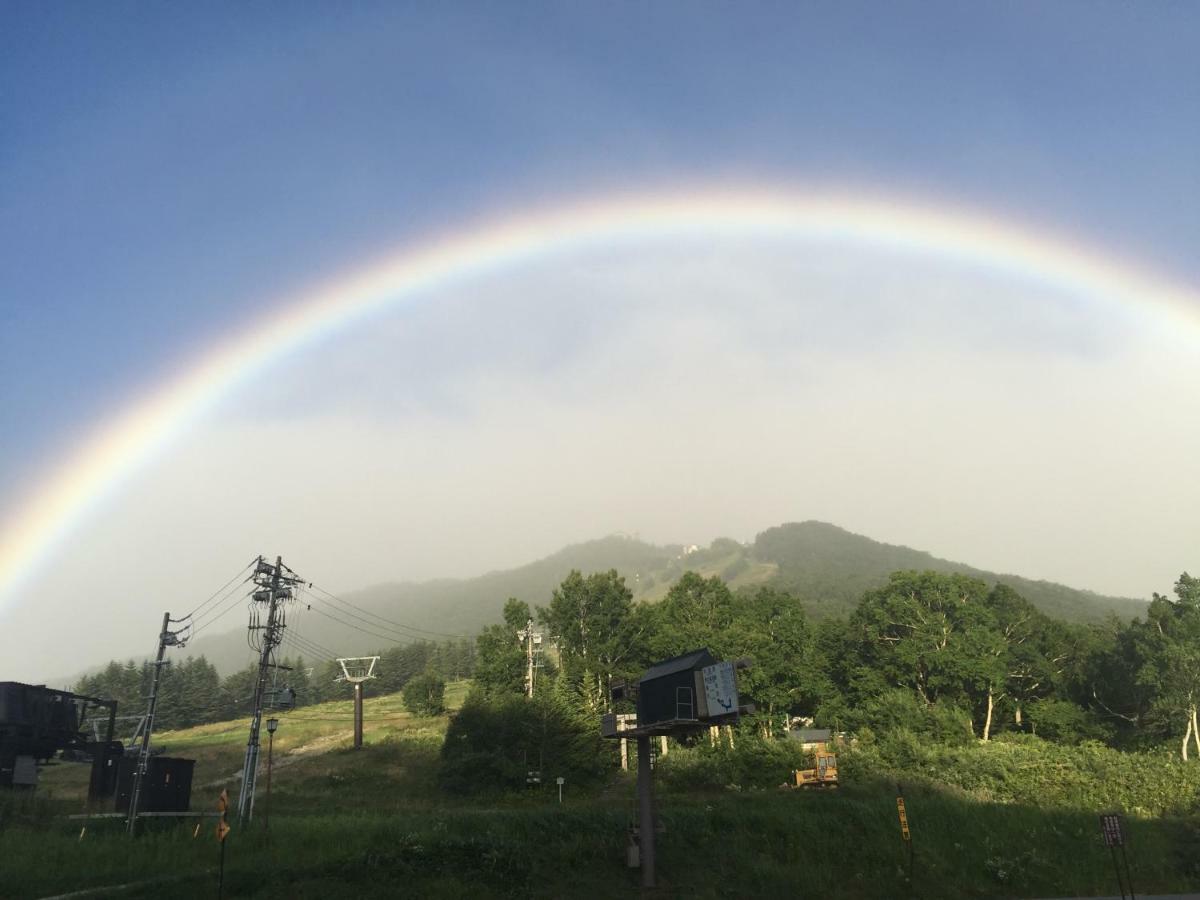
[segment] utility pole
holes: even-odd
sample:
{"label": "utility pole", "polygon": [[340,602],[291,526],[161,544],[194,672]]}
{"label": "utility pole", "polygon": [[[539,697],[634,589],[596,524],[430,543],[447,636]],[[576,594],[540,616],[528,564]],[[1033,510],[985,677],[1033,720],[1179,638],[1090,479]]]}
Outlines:
{"label": "utility pole", "polygon": [[164,612],[153,671],[153,676],[147,711],[144,721],[141,742],[134,777],[129,806],[127,829],[130,834],[134,834],[144,781],[148,772],[150,757],[150,746],[162,670],[169,663],[164,657],[167,646],[183,646],[184,640],[179,637],[179,633],[170,631],[169,627],[172,623],[169,612]]}
{"label": "utility pole", "polygon": [[524,629],[516,633],[525,645],[527,657],[526,690],[527,697],[532,698],[534,693],[535,673],[538,666],[536,654],[541,652],[540,647],[542,639],[541,633],[535,633],[533,629],[533,618],[530,616]]}
{"label": "utility pole", "polygon": [[527,659],[527,686],[528,696],[532,698],[534,691],[534,670],[533,647],[533,621],[531,616],[527,621],[526,629]]}
{"label": "utility pole", "polygon": [[256,631],[263,632],[258,640],[259,664],[253,697],[253,707],[250,731],[246,748],[238,806],[239,820],[243,823],[252,820],[260,750],[260,736],[263,707],[269,669],[273,667],[272,654],[282,639],[283,630],[286,626],[281,609],[283,603],[292,599],[292,586],[302,581],[294,573],[285,575],[281,557],[277,557],[274,566],[269,565],[260,555],[253,578],[259,589],[251,595],[255,604],[267,604],[267,620],[265,626],[259,624],[260,618],[257,609],[253,611],[249,628],[252,639]]}

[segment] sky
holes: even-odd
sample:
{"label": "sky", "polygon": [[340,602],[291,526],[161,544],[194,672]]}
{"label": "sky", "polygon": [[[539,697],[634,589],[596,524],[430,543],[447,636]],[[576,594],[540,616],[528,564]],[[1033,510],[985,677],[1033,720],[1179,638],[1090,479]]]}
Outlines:
{"label": "sky", "polygon": [[[88,438],[217,347],[288,309],[305,292],[422,242],[532,211],[639,194],[708,190],[833,191],[958,210],[1064,240],[1200,295],[1194,235],[1200,231],[1200,10],[1187,3],[497,4],[108,4],[11,2],[0,10],[0,527],[12,530]],[[339,592],[385,581],[460,576],[523,563],[572,542],[619,531],[662,542],[704,543],[723,534],[745,541],[775,523],[813,518],[980,566],[1132,597],[1163,590],[1197,561],[1200,429],[1196,329],[1023,273],[859,243],[710,233],[588,246],[486,271],[419,294],[283,355],[237,386],[89,507],[0,605],[0,678],[28,680],[152,648],[162,609],[190,610],[255,555],[282,553],[299,572]]]}

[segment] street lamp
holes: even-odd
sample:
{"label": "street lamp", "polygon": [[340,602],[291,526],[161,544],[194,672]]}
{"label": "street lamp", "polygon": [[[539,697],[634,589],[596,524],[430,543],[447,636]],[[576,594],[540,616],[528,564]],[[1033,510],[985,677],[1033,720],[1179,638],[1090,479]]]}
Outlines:
{"label": "street lamp", "polygon": [[271,783],[271,777],[273,757],[273,737],[279,723],[278,719],[272,717],[267,720],[266,725],[269,737],[268,750],[267,786],[266,801],[264,811],[264,829],[269,828],[269,814]]}

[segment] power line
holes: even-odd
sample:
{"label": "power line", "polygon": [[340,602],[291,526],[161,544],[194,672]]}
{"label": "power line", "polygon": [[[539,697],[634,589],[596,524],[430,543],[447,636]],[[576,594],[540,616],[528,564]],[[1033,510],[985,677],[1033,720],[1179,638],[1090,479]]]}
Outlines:
{"label": "power line", "polygon": [[191,631],[187,639],[192,640],[203,630],[222,618],[226,614],[236,607],[249,596],[249,592],[236,594],[232,592],[228,596],[234,597],[224,608],[217,612],[215,607],[199,619],[200,624],[192,623]]}
{"label": "power line", "polygon": [[315,656],[319,659],[335,659],[338,654],[326,647],[294,631],[290,631],[285,638],[285,642],[289,644],[303,655],[307,654]]}
{"label": "power line", "polygon": [[[346,626],[380,638],[398,643],[407,642],[415,640],[429,640],[425,635],[415,634],[410,634],[400,630],[401,626],[394,627],[376,622],[350,611],[340,609],[316,596],[311,595],[313,600],[324,605],[333,614],[314,608],[313,611]],[[340,617],[349,617],[369,627],[363,628],[355,625]],[[464,637],[460,635],[442,634],[446,637]],[[380,631],[385,632],[381,636]]]}
{"label": "power line", "polygon": [[[211,603],[216,597],[224,592],[240,577],[251,567],[257,562],[257,558],[252,560],[220,588],[212,594],[209,598],[183,617],[183,619],[187,619],[197,615],[203,609]],[[242,583],[249,580],[251,576],[247,576]]]}
{"label": "power line", "polygon": [[317,585],[309,583],[309,587],[340,604],[395,628],[422,634],[426,634],[440,637],[457,638],[464,638],[470,636],[459,633],[451,633],[417,627],[398,622],[364,609],[329,592]]}
{"label": "power line", "polygon": [[368,630],[352,623],[338,618],[319,609],[313,608],[312,612],[316,613],[345,627],[350,628],[364,634],[387,642],[391,645],[398,643],[397,635],[388,635]]}
{"label": "power line", "polygon": [[331,659],[343,654],[341,654],[317,641],[301,631],[298,626],[305,618],[309,605],[307,602],[302,599],[295,609],[293,627],[298,637],[309,645],[322,652],[320,655],[324,655]]}

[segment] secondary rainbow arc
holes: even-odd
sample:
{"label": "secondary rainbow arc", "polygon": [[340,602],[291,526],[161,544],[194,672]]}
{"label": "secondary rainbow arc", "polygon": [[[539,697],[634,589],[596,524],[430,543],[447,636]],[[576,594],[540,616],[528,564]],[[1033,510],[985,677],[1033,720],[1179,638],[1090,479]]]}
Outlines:
{"label": "secondary rainbow arc", "polygon": [[692,236],[773,236],[802,241],[816,239],[869,245],[970,262],[1054,284],[1094,299],[1159,313],[1178,327],[1200,332],[1200,293],[1063,238],[981,215],[892,198],[768,189],[723,189],[639,195],[572,204],[485,223],[462,232],[406,248],[379,263],[311,291],[201,357],[193,366],[119,413],[79,446],[0,526],[0,612],[12,600],[18,586],[27,580],[99,503],[232,390],[279,359],[377,310],[462,279],[591,246]]}

